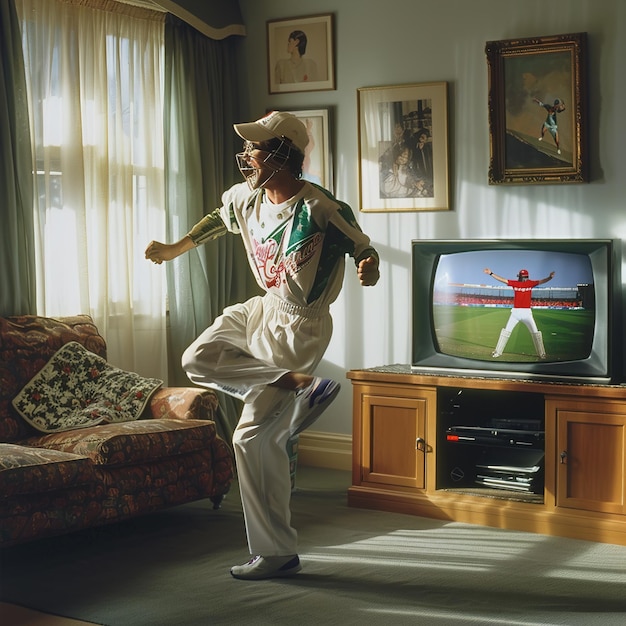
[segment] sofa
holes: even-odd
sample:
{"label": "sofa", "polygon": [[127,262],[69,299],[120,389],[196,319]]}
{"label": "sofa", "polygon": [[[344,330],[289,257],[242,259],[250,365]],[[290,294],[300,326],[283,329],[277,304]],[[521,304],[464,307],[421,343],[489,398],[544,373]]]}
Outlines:
{"label": "sofa", "polygon": [[[114,522],[207,497],[217,509],[235,477],[232,449],[217,433],[218,396],[210,390],[190,387],[163,387],[162,381],[140,377],[107,364],[107,346],[90,316],[81,315],[56,319],[32,315],[0,317],[0,547],[8,546]],[[76,362],[87,363],[80,373],[90,379],[77,378]]]}

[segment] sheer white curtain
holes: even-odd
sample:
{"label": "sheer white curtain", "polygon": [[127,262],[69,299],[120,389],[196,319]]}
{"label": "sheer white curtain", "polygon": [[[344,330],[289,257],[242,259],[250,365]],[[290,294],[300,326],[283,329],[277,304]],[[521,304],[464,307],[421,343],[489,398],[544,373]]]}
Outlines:
{"label": "sheer white curtain", "polygon": [[34,162],[37,283],[37,313],[48,316],[90,313],[107,341],[110,361],[120,367],[146,375],[167,378],[164,272],[144,260],[144,250],[150,239],[164,239],[165,229],[162,113],[164,16],[122,6],[108,0],[16,0],[22,31],[31,120]]}

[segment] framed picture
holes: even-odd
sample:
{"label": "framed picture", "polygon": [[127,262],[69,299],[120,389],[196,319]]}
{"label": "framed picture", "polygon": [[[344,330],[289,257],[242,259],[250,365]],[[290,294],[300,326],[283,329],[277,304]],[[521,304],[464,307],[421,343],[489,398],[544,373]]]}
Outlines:
{"label": "framed picture", "polygon": [[360,207],[361,211],[381,212],[396,211],[432,211],[449,209],[448,140],[447,121],[447,82],[365,88],[357,89],[358,96]]}
{"label": "framed picture", "polygon": [[332,155],[329,137],[329,108],[310,110],[294,110],[288,111],[303,121],[306,127],[309,139],[305,155],[303,167],[303,179],[317,184],[331,191],[333,183],[332,168]]}
{"label": "framed picture", "polygon": [[333,34],[333,18],[332,14],[267,21],[267,37],[269,94],[305,91],[335,90]]}
{"label": "framed picture", "polygon": [[488,64],[490,155],[489,184],[516,184],[578,183],[587,181],[586,126],[586,32],[546,37],[487,42],[485,50]]}

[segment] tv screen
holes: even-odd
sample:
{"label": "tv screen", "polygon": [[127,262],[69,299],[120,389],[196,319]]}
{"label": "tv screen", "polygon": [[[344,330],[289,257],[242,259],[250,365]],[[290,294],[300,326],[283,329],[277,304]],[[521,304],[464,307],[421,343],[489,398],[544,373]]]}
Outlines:
{"label": "tv screen", "polygon": [[620,350],[619,303],[617,244],[611,240],[474,240],[470,241],[413,241],[413,364],[414,368],[520,376],[610,381],[617,373]]}

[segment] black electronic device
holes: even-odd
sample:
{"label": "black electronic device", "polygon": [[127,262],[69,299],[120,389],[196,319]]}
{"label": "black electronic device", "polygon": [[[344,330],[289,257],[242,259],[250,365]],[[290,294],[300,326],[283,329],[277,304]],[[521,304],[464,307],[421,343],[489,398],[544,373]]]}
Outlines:
{"label": "black electronic device", "polygon": [[[621,249],[619,240],[589,239],[523,240],[464,240],[413,240],[412,245],[412,370],[419,372],[593,383],[621,382],[626,376],[626,364],[621,350],[623,330],[622,316]],[[533,334],[522,324],[506,329],[514,298],[514,287],[523,269],[532,284],[530,308],[539,331]]]}
{"label": "black electronic device", "polygon": [[518,429],[472,426],[450,426],[446,432],[446,441],[464,444],[496,446],[507,446],[540,447],[543,449],[544,443],[544,431],[522,430]]}
{"label": "black electronic device", "polygon": [[451,388],[438,390],[439,413],[438,430],[439,451],[438,464],[438,484],[440,488],[483,490],[493,496],[493,490],[528,498],[532,502],[543,493],[544,483],[545,432],[544,427],[545,400],[540,393],[512,393],[502,390],[475,390]]}

